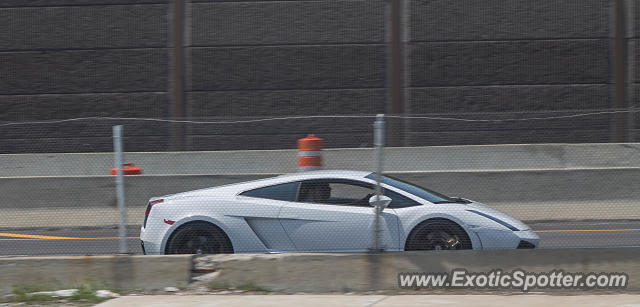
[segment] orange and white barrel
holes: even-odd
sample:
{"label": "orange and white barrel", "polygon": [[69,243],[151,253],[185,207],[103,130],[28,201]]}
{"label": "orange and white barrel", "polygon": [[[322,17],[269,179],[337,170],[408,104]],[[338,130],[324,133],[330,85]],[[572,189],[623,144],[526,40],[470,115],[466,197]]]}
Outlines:
{"label": "orange and white barrel", "polygon": [[317,137],[316,138],[314,134],[310,134],[306,137],[298,140],[298,171],[300,172],[305,171],[318,170],[322,168],[322,145],[323,139]]}

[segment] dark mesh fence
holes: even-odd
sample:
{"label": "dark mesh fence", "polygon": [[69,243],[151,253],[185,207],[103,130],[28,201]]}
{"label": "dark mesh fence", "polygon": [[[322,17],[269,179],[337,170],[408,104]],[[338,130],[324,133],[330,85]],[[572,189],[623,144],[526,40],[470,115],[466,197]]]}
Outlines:
{"label": "dark mesh fence", "polygon": [[[0,121],[27,121],[100,116],[145,118],[230,119],[265,117],[393,113],[409,116],[430,115],[471,118],[505,118],[567,114],[607,110],[634,110],[638,101],[638,9],[634,1],[624,1],[619,11],[615,1],[472,1],[441,2],[402,0],[392,14],[391,2],[351,0],[332,1],[102,0],[89,3],[76,0],[10,0],[0,3],[0,101]],[[550,122],[538,121],[514,128],[502,123],[472,123],[389,120],[394,129],[393,146],[532,143],[635,142],[637,129],[634,118],[601,115]],[[286,133],[296,134],[311,126],[320,133],[361,135],[360,122],[353,118],[350,125],[303,121],[258,123],[254,126],[228,126],[224,132],[201,126],[144,123],[143,127],[129,129],[127,149],[135,151],[276,149],[291,148]],[[58,125],[3,127],[0,133],[0,153],[61,152],[109,152],[108,129],[99,129],[100,125],[112,125],[106,121]],[[327,147],[360,147],[360,141],[336,138]],[[392,28],[391,15],[399,18],[399,29]],[[391,53],[394,41],[400,51]],[[237,141],[248,137],[255,142]]]}

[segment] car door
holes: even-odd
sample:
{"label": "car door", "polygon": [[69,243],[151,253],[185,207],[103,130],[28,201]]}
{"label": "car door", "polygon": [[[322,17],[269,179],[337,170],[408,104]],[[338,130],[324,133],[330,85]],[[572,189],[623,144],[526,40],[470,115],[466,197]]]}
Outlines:
{"label": "car door", "polygon": [[238,217],[243,218],[250,231],[262,244],[267,251],[273,252],[296,251],[295,247],[285,232],[279,218],[281,207],[296,200],[299,184],[298,182],[290,182],[252,189],[239,194],[238,199],[245,205],[237,207],[234,213]]}
{"label": "car door", "polygon": [[[297,201],[285,204],[281,209],[279,217],[285,231],[298,251],[303,252],[337,251],[348,252],[356,252],[365,251],[373,246],[374,242],[375,218],[375,209],[368,204],[368,199],[374,192],[373,185],[364,182],[340,179],[330,180],[323,179],[302,181],[299,189]],[[392,209],[385,209],[380,220],[381,238],[381,245],[384,249],[391,250],[397,249],[399,244],[397,216]],[[319,186],[325,190],[318,192],[313,190]],[[331,188],[328,192],[326,187]]]}

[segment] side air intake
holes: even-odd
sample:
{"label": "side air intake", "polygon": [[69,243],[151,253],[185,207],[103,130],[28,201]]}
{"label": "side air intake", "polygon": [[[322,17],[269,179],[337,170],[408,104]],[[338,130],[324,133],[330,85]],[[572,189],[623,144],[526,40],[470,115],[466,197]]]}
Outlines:
{"label": "side air intake", "polygon": [[522,240],[521,242],[520,240],[518,247],[517,245],[517,249],[534,249],[535,247],[535,245],[529,242]]}

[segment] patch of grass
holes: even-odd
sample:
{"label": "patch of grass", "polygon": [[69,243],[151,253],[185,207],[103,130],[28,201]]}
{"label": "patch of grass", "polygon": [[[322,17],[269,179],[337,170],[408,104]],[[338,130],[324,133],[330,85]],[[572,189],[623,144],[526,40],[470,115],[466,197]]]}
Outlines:
{"label": "patch of grass", "polygon": [[14,286],[13,294],[15,295],[8,301],[16,303],[40,303],[45,302],[68,301],[90,304],[92,305],[100,303],[109,299],[110,298],[102,298],[95,296],[96,288],[92,285],[81,285],[65,288],[63,289],[78,289],[78,292],[72,296],[68,297],[63,297],[51,295],[31,295],[30,293],[45,291],[56,291],[36,285],[24,285]]}
{"label": "patch of grass", "polygon": [[232,287],[227,284],[219,282],[213,281],[208,284],[208,288],[212,290],[217,290],[230,289],[228,288]]}
{"label": "patch of grass", "polygon": [[235,287],[236,288],[240,290],[250,291],[259,292],[269,292],[271,291],[267,289],[252,283],[245,283]]}
{"label": "patch of grass", "polygon": [[221,290],[234,289],[247,291],[258,292],[271,292],[271,290],[262,287],[250,282],[241,284],[236,286],[234,286],[224,283],[214,281],[208,284],[208,288],[212,290]]}
{"label": "patch of grass", "polygon": [[28,295],[24,293],[20,293],[22,294],[15,294],[15,295],[10,301],[10,302],[31,303],[36,303],[45,302],[56,301],[61,300],[59,299],[61,298],[52,296],[44,295]]}
{"label": "patch of grass", "polygon": [[46,287],[39,285],[33,284],[28,285],[13,285],[13,296],[8,302],[22,302],[27,303],[40,302],[53,301],[58,299],[51,296],[43,295],[29,295],[29,293],[44,291],[47,291]]}
{"label": "patch of grass", "polygon": [[351,288],[347,287],[343,287],[342,290],[342,292],[346,293],[353,292],[353,290]]}
{"label": "patch of grass", "polygon": [[70,297],[69,298],[70,301],[83,301],[94,304],[97,304],[104,301],[108,300],[110,298],[102,298],[95,296],[96,290],[94,287],[90,286],[83,285],[77,288],[79,291],[74,295]]}

